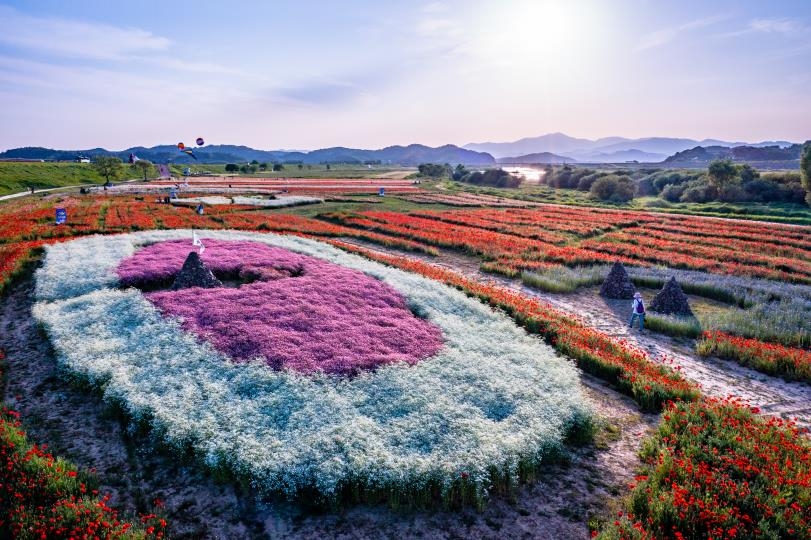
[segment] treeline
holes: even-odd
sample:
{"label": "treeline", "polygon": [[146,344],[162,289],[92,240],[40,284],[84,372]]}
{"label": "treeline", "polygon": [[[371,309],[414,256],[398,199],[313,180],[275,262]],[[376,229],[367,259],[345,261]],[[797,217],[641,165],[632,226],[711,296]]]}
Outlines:
{"label": "treeline", "polygon": [[418,176],[423,177],[429,177],[439,179],[451,179],[455,181],[478,185],[506,188],[514,188],[519,186],[523,180],[521,177],[517,177],[500,168],[492,169],[487,169],[483,171],[470,171],[464,165],[459,164],[454,168],[447,164],[422,164],[418,166]]}
{"label": "treeline", "polygon": [[[595,199],[611,202],[627,202],[637,196],[657,196],[669,202],[773,202],[803,204],[811,191],[811,182],[804,186],[804,178],[800,171],[759,172],[747,164],[737,164],[729,160],[715,160],[704,171],[647,169],[604,171],[586,168],[578,168],[568,165],[561,167],[548,167],[542,181],[551,187],[586,191]],[[807,145],[809,155],[811,155],[811,145]]]}

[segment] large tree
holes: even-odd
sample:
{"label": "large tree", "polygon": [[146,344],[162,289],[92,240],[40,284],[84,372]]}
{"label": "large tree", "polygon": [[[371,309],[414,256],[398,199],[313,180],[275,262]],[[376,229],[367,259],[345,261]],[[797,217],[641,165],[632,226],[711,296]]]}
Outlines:
{"label": "large tree", "polygon": [[802,184],[806,191],[806,201],[811,207],[811,140],[805,142],[802,149],[800,165],[802,180]]}
{"label": "large tree", "polygon": [[152,170],[153,166],[152,162],[148,160],[140,159],[131,165],[132,169],[141,171],[145,182],[147,181],[147,174]]}
{"label": "large tree", "polygon": [[732,162],[731,160],[725,159],[723,160],[716,160],[711,163],[708,168],[708,176],[709,182],[717,188],[721,188],[731,183],[738,176],[738,170]]}
{"label": "large tree", "polygon": [[109,185],[111,181],[120,177],[124,170],[122,160],[116,157],[108,156],[97,156],[93,162],[93,166],[98,173],[106,179],[106,185]]}

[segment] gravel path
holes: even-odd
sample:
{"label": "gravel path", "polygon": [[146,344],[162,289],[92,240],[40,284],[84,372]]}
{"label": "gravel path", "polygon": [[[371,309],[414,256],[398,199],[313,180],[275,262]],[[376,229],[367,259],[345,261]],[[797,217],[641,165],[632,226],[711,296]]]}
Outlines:
{"label": "gravel path", "polygon": [[800,382],[792,382],[767,375],[732,362],[716,358],[702,358],[695,353],[695,340],[670,337],[649,331],[639,332],[638,328],[630,329],[627,324],[630,313],[630,301],[605,299],[599,296],[597,287],[568,294],[556,294],[543,292],[524,286],[520,280],[484,273],[479,270],[479,260],[462,254],[443,250],[438,257],[402,252],[344,237],[343,241],[381,252],[417,258],[453,269],[475,279],[519,290],[525,295],[543,299],[561,310],[578,315],[587,325],[630,343],[648,352],[653,360],[678,366],[686,376],[701,385],[702,391],[711,396],[722,397],[733,395],[748,401],[752,405],[760,408],[763,413],[796,420],[800,426],[811,427],[811,385]]}

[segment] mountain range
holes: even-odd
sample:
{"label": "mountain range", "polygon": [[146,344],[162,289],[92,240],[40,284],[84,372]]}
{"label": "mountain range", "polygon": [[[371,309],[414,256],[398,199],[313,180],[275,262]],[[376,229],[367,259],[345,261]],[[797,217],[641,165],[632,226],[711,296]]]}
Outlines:
{"label": "mountain range", "polygon": [[415,166],[424,163],[449,163],[485,167],[500,164],[543,163],[621,163],[630,162],[696,165],[721,157],[741,161],[782,161],[799,159],[799,145],[786,141],[765,141],[757,143],[731,142],[709,139],[698,141],[692,139],[659,137],[632,139],[620,137],[608,137],[595,140],[571,137],[562,133],[553,133],[512,142],[488,143],[473,143],[460,147],[450,144],[433,148],[423,145],[392,146],[375,150],[335,147],[309,151],[259,150],[245,146],[227,145],[212,145],[194,148],[197,161],[179,151],[175,145],[160,145],[149,148],[138,146],[119,151],[111,151],[101,148],[78,150],[57,150],[39,147],[16,148],[0,153],[0,160],[17,159],[71,161],[80,156],[112,155],[126,161],[130,154],[157,163],[243,163],[252,161],[313,164],[334,163],[367,163]]}
{"label": "mountain range", "polygon": [[490,154],[500,161],[508,159],[514,162],[528,155],[547,152],[580,162],[611,162],[615,163],[628,161],[651,162],[661,162],[673,154],[699,146],[718,146],[731,147],[742,146],[757,147],[776,146],[783,147],[793,145],[787,141],[766,141],[755,143],[722,141],[713,139],[696,140],[684,138],[652,137],[633,139],[621,137],[608,137],[595,140],[571,137],[562,133],[552,133],[535,137],[524,138],[513,142],[490,142],[465,144],[462,148]]}
{"label": "mountain range", "polygon": [[308,152],[278,150],[274,151],[258,150],[246,146],[224,145],[214,145],[195,148],[196,161],[172,145],[162,145],[149,148],[138,146],[119,151],[111,151],[101,148],[78,150],[57,150],[39,147],[16,148],[0,153],[0,159],[34,159],[64,161],[73,161],[79,156],[92,157],[102,155],[116,156],[126,161],[130,154],[157,163],[242,163],[254,160],[261,162],[278,162],[314,164],[327,163],[373,163],[415,166],[424,163],[459,163],[478,166],[489,166],[497,164],[490,154],[465,149],[452,145],[446,145],[434,148],[417,144],[405,146],[392,146],[377,150],[369,150],[340,147],[321,149]]}

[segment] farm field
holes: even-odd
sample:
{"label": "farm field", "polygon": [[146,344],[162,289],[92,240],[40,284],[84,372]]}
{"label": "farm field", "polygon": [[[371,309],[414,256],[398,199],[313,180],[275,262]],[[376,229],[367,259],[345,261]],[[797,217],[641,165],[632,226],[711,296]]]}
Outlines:
{"label": "farm field", "polygon": [[[543,204],[484,194],[444,194],[397,180],[310,180],[293,191],[276,179],[271,188],[325,198],[324,204],[275,209],[235,204],[205,206],[205,213],[153,201],[154,194],[51,195],[0,204],[0,282],[4,392],[7,424],[77,464],[59,468],[87,475],[90,494],[71,486],[40,502],[37,493],[0,499],[15,518],[6,527],[23,527],[35,507],[106,496],[122,517],[106,531],[154,536],[286,537],[443,535],[514,538],[543,534],[568,538],[709,537],[811,538],[811,443],[811,227],[634,211]],[[668,320],[643,332],[626,327],[631,301],[604,299],[596,290],[613,262],[624,262],[631,280],[648,302],[669,277],[677,277],[694,309],[695,335],[669,335],[680,321]],[[170,291],[196,235],[205,246],[199,256],[224,288]],[[229,195],[223,178],[194,178],[184,196]],[[22,465],[6,438],[2,454],[13,463],[3,485],[19,484]],[[69,213],[65,225],[52,224],[57,206]],[[385,182],[387,197],[370,198]],[[91,527],[77,516],[73,527]]]}
{"label": "farm field", "polygon": [[[0,196],[26,191],[31,187],[42,189],[76,186],[86,184],[96,184],[100,187],[104,182],[104,177],[99,175],[92,165],[85,163],[41,162],[0,162]],[[299,168],[295,165],[288,165],[281,171],[265,171],[245,175],[257,182],[268,180],[288,178],[316,178],[353,179],[372,178],[403,179],[415,170],[409,169],[377,166],[373,168],[336,164],[327,169],[325,165],[310,165]],[[193,172],[222,176],[231,176],[226,173],[224,164],[204,164],[190,167]],[[121,182],[141,178],[143,173],[125,165]],[[170,169],[173,175],[181,177],[187,166],[171,165]],[[207,176],[191,176],[191,181],[211,178]]]}

